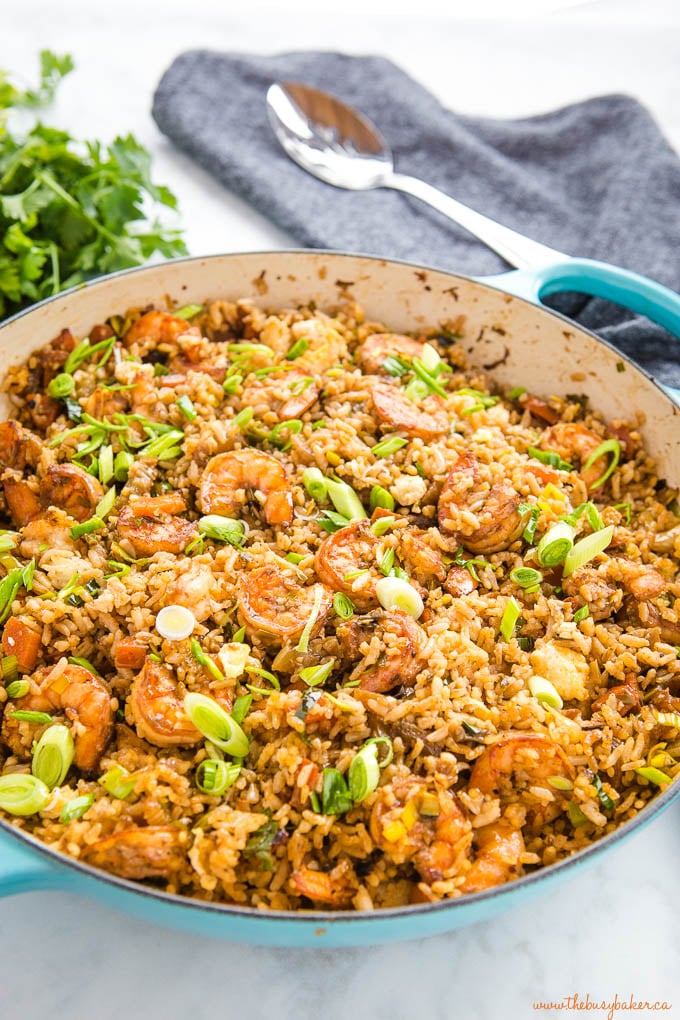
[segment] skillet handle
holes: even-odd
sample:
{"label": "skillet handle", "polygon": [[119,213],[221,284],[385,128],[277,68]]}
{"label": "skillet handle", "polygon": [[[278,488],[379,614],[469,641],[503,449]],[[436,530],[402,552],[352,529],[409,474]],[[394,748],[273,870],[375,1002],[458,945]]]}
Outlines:
{"label": "skillet handle", "polygon": [[61,868],[51,863],[43,853],[0,831],[0,898],[24,892],[51,889],[65,889],[69,883],[70,876],[67,868]]}
{"label": "skillet handle", "polygon": [[[593,260],[565,256],[563,260],[547,265],[513,271],[494,277],[486,277],[482,281],[537,304],[547,296],[564,291],[583,293],[609,300],[647,317],[680,338],[680,295],[662,285],[631,271]],[[674,400],[680,404],[680,390],[670,387],[663,387]]]}

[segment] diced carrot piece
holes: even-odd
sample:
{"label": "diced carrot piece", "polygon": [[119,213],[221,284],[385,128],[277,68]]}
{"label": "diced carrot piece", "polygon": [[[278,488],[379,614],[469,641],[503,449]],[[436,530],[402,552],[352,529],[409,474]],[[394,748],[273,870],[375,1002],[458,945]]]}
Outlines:
{"label": "diced carrot piece", "polygon": [[130,502],[129,506],[135,516],[155,518],[162,514],[179,514],[186,511],[186,504],[183,496],[177,492],[172,492],[153,497],[143,497]]}
{"label": "diced carrot piece", "polygon": [[144,645],[133,638],[124,638],[117,645],[114,658],[114,663],[117,668],[127,668],[135,670],[141,669],[144,664],[146,653],[146,649]]}
{"label": "diced carrot piece", "polygon": [[2,639],[3,648],[6,655],[16,655],[18,668],[23,672],[30,672],[35,668],[41,644],[41,635],[16,617],[10,617],[4,627]]}

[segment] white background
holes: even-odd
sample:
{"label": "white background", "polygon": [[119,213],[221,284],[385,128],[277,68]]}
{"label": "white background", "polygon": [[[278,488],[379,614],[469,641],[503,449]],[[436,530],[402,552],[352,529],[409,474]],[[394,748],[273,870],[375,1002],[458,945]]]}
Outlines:
{"label": "white background", "polygon": [[[152,1020],[229,1020],[233,1018],[422,1020],[575,1017],[576,1013],[537,1013],[533,1002],[570,995],[676,1001],[672,1012],[615,1014],[630,1017],[680,1017],[678,946],[680,812],[674,807],[641,834],[561,890],[491,922],[447,936],[384,947],[336,951],[275,950],[233,945],[156,928],[62,893],[37,893],[0,902],[0,1015],[3,1020],[43,1020],[46,1015],[88,1020],[148,1017]],[[680,149],[680,0],[568,2],[557,0],[477,0],[475,4],[429,0],[401,5],[395,0],[289,0],[288,4],[271,0],[167,0],[155,6],[140,0],[26,0],[10,4],[5,0],[1,8],[0,65],[31,77],[40,47],[72,52],[78,69],[64,84],[50,120],[80,136],[106,139],[131,130],[154,153],[155,177],[179,194],[191,254],[285,246],[288,239],[168,145],[149,117],[152,91],[175,54],[196,47],[269,53],[287,49],[316,48],[388,55],[459,112],[511,116],[535,113],[598,93],[625,90],[647,103],[676,147]]]}

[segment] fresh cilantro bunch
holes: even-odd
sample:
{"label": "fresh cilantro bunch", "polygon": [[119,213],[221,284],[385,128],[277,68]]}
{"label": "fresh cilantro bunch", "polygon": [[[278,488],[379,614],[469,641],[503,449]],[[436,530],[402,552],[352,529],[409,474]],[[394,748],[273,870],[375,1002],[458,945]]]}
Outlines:
{"label": "fresh cilantro bunch", "polygon": [[60,57],[42,50],[40,87],[23,91],[12,85],[4,72],[0,72],[0,318],[36,301],[101,274],[142,264],[156,251],[167,258],[187,253],[179,231],[166,228],[152,213],[157,206],[177,207],[176,199],[168,189],[151,182],[149,153],[130,135],[116,138],[108,147],[97,141],[79,142],[65,132],[38,122],[21,137],[10,132],[5,111],[21,107],[38,108],[51,102],[59,82],[74,66],[70,56]]}

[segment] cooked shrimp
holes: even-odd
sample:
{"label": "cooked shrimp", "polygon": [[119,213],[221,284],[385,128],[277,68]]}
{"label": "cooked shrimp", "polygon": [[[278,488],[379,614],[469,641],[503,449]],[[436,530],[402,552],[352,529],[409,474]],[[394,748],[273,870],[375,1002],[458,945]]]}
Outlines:
{"label": "cooked shrimp", "polygon": [[93,514],[97,505],[104,495],[104,491],[98,480],[76,465],[66,463],[49,466],[42,484],[42,492],[44,501],[47,506],[55,506],[63,509],[79,522],[89,519]]}
{"label": "cooked shrimp", "polygon": [[375,413],[382,424],[411,436],[427,440],[435,439],[449,431],[450,423],[443,400],[437,395],[428,396],[418,404],[408,398],[396,385],[376,381],[370,389]]}
{"label": "cooked shrimp", "polygon": [[[10,710],[5,710],[2,726],[2,738],[16,755],[28,757],[36,725],[12,719],[10,713],[13,709],[49,712],[53,709],[64,712],[67,718],[75,724],[73,728],[75,766],[88,774],[95,770],[112,734],[113,726],[113,706],[111,696],[103,680],[84,667],[60,661],[57,666],[41,667],[30,680],[30,691],[14,702]],[[30,731],[26,745],[24,727],[28,727]]]}
{"label": "cooked shrimp", "polygon": [[15,526],[22,528],[41,515],[43,510],[41,500],[29,481],[15,478],[6,478],[3,482],[4,495],[10,515]]}
{"label": "cooked shrimp", "polygon": [[184,828],[170,826],[150,826],[143,828],[134,828],[118,831],[84,848],[81,859],[97,868],[101,868],[128,879],[167,879],[177,874],[185,866],[188,846],[188,834]]}
{"label": "cooked shrimp", "polygon": [[544,400],[531,394],[524,394],[519,397],[518,402],[522,408],[528,410],[534,416],[552,425],[558,422],[561,414]]}
{"label": "cooked shrimp", "polygon": [[568,645],[560,644],[553,640],[549,640],[533,649],[530,656],[531,665],[536,674],[552,683],[562,698],[566,701],[576,700],[585,701],[589,696],[588,683],[590,674],[588,661],[582,653]]}
{"label": "cooked shrimp", "polygon": [[41,443],[37,436],[14,420],[9,420],[0,424],[0,465],[21,471],[27,466],[36,469],[41,453]]}
{"label": "cooked shrimp", "polygon": [[86,413],[99,420],[110,417],[115,413],[124,412],[128,406],[127,391],[111,391],[103,387],[97,387],[86,399],[83,406]]}
{"label": "cooked shrimp", "polygon": [[147,657],[141,671],[134,679],[129,692],[125,709],[127,722],[136,729],[137,734],[156,746],[162,747],[181,746],[192,746],[201,742],[203,737],[190,720],[184,708],[184,700],[178,689],[178,684],[174,673],[170,668]]}
{"label": "cooked shrimp", "polygon": [[167,604],[178,604],[190,608],[197,621],[201,623],[211,616],[218,606],[215,597],[217,593],[217,584],[209,563],[192,561],[187,569],[182,570],[177,577],[166,589],[165,600]]}
{"label": "cooked shrimp", "polygon": [[117,524],[118,539],[128,541],[136,553],[142,556],[150,556],[159,551],[178,554],[184,551],[189,543],[198,533],[196,523],[177,516],[167,515],[162,505],[157,508],[150,506],[153,500],[145,500],[148,516],[141,516],[136,513],[134,504],[128,504],[121,509]]}
{"label": "cooked shrimp", "polygon": [[293,890],[298,894],[304,896],[313,901],[338,908],[345,908],[351,906],[352,900],[358,889],[358,881],[348,860],[343,860],[329,872],[324,872],[305,866],[299,868],[292,873],[290,881]]}
{"label": "cooked shrimp", "polygon": [[202,335],[197,327],[189,325],[186,320],[161,311],[152,310],[140,316],[126,332],[123,342],[128,347],[139,341],[152,341],[155,348],[160,343],[170,344],[174,343],[180,335]]}
{"label": "cooked shrimp", "polygon": [[613,578],[620,581],[625,589],[638,601],[650,600],[659,597],[667,588],[669,584],[659,571],[650,566],[621,559],[614,559],[610,565],[610,573]]}
{"label": "cooked shrimp", "polygon": [[431,585],[436,582],[442,582],[447,575],[441,552],[435,544],[431,544],[428,533],[415,528],[409,528],[399,533],[399,551],[409,574],[415,578],[417,582],[425,586]]}
{"label": "cooked shrimp", "polygon": [[584,472],[583,466],[591,455],[603,441],[601,437],[580,423],[558,423],[544,431],[540,439],[540,445],[542,449],[554,452],[568,462],[578,461],[580,466],[579,475],[589,490],[605,472],[607,465],[604,458],[599,458]]}
{"label": "cooked shrimp", "polygon": [[28,558],[39,558],[43,552],[51,550],[76,550],[76,541],[69,535],[73,519],[63,510],[55,508],[50,508],[28,523],[23,527],[20,548],[21,554]]}
{"label": "cooked shrimp", "polygon": [[[440,492],[438,515],[441,530],[453,534],[459,542],[472,552],[488,554],[508,548],[519,536],[523,527],[523,517],[519,512],[520,496],[505,478],[495,482],[488,490],[480,492],[481,474],[479,464],[473,455],[466,452],[461,455],[453,466]],[[465,520],[459,523],[460,513],[474,514],[479,522],[475,528]]]}
{"label": "cooked shrimp", "polygon": [[347,525],[324,539],[315,556],[315,570],[319,578],[330,588],[348,595],[359,609],[369,608],[377,603],[375,585],[380,576],[376,562],[376,554],[380,541],[373,532],[369,520],[360,520]]}
{"label": "cooked shrimp", "polygon": [[[211,363],[205,360],[205,352],[202,344],[197,344],[185,347],[182,351],[171,358],[168,363],[168,368],[170,372],[184,378],[189,371],[201,372],[210,376],[218,382],[224,382],[228,366],[226,358],[222,359],[221,363]],[[160,386],[166,386],[171,384],[171,375],[159,379]]]}
{"label": "cooked shrimp", "polygon": [[589,615],[596,621],[610,618],[621,606],[623,596],[620,589],[609,584],[607,578],[601,575],[595,567],[585,566],[575,570],[569,577],[562,579],[562,588],[566,595],[572,597],[574,608],[587,604],[589,608]]}
{"label": "cooked shrimp", "polygon": [[273,639],[281,643],[296,641],[310,619],[316,599],[321,598],[320,607],[310,635],[315,635],[322,627],[333,603],[333,592],[320,583],[304,588],[284,574],[277,566],[264,566],[243,574],[238,601],[239,621],[245,625],[250,635]]}
{"label": "cooked shrimp", "polygon": [[390,357],[399,356],[410,361],[414,358],[422,356],[424,344],[408,336],[391,333],[379,333],[370,335],[361,343],[356,352],[355,357],[357,362],[363,369],[365,373],[372,374],[386,371],[382,367],[386,359]]}
{"label": "cooked shrimp", "polygon": [[574,779],[574,769],[560,746],[546,735],[529,731],[505,731],[495,743],[489,744],[473,765],[469,783],[470,789],[478,789],[485,794],[502,793],[519,780],[525,785],[546,786],[550,777],[557,776]]}
{"label": "cooked shrimp", "polygon": [[[396,609],[391,611],[377,610],[367,616],[353,619],[337,628],[337,635],[348,657],[354,660],[361,651],[361,646],[365,641],[369,646],[363,660],[353,671],[352,678],[360,677],[360,687],[365,690],[383,693],[413,680],[423,666],[422,657],[426,639],[425,633],[410,615],[401,610]],[[375,637],[379,638],[378,658],[376,662],[376,651],[371,642]]]}
{"label": "cooked shrimp", "polygon": [[471,839],[471,825],[461,808],[454,793],[434,786],[430,781],[414,777],[396,780],[378,789],[370,820],[370,833],[377,846],[398,865],[412,859],[415,867],[425,881],[429,883],[455,875],[463,865]]}
{"label": "cooked shrimp", "polygon": [[233,516],[247,501],[251,492],[262,506],[268,524],[286,527],[292,522],[293,510],[292,490],[283,465],[272,455],[250,448],[217,454],[208,463],[203,474],[198,497],[199,506],[204,514],[216,513]]}
{"label": "cooked shrimp", "polygon": [[480,892],[518,877],[521,865],[521,856],[524,852],[524,842],[521,831],[515,828],[507,821],[501,820],[477,829],[475,833],[476,857],[459,890],[466,893]]}
{"label": "cooked shrimp", "polygon": [[478,586],[478,582],[476,582],[466,567],[460,566],[454,566],[449,570],[444,583],[445,590],[455,597],[460,598],[472,593]]}

